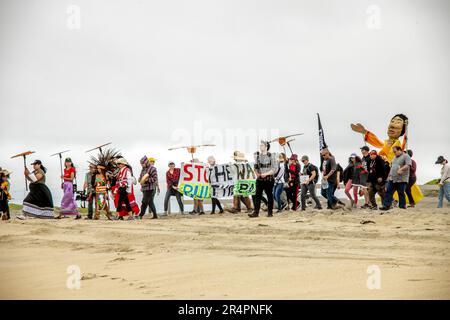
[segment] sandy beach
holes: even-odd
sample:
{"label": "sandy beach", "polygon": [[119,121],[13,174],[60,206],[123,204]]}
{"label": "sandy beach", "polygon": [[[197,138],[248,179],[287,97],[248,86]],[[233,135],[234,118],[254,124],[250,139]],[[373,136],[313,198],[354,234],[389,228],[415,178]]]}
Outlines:
{"label": "sandy beach", "polygon": [[[396,210],[383,214],[366,210],[313,211],[281,213],[269,218],[248,219],[246,214],[234,215],[229,213],[203,216],[171,216],[155,220],[145,219],[141,221],[31,220],[23,221],[15,218],[0,225],[0,299],[450,299],[450,208],[435,209],[436,199],[426,198],[415,210]],[[80,289],[69,289],[66,283],[69,276],[66,269],[72,265],[79,266],[81,273]],[[367,267],[377,265],[381,273],[381,289],[369,289]],[[13,215],[21,214],[16,210]]]}

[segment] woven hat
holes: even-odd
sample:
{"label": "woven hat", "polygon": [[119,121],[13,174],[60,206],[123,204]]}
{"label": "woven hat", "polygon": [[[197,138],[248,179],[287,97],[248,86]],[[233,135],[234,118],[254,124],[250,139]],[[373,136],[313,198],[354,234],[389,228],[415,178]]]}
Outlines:
{"label": "woven hat", "polygon": [[235,160],[240,161],[244,161],[246,160],[245,155],[245,154],[239,151],[234,151],[233,154],[232,158]]}

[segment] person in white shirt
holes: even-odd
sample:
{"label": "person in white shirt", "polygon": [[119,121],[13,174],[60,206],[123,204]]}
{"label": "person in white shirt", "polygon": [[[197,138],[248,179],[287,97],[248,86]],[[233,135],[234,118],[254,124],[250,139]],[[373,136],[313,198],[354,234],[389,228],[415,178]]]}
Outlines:
{"label": "person in white shirt", "polygon": [[444,195],[447,200],[447,202],[450,202],[450,166],[448,162],[443,156],[439,156],[435,164],[439,164],[442,165],[441,172],[441,178],[439,182],[440,190],[439,189],[438,202],[438,208],[442,208],[443,206],[443,201]]}

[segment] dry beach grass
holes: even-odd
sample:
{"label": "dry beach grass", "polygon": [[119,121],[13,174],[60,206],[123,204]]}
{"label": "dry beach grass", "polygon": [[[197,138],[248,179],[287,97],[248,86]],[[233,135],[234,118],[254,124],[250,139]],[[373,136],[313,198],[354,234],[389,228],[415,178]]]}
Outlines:
{"label": "dry beach grass", "polygon": [[[248,219],[245,214],[235,215],[173,216],[156,220],[145,219],[141,221],[31,220],[23,221],[15,219],[0,224],[0,299],[254,299],[380,299],[450,299],[450,209],[435,209],[436,199],[426,198],[417,209],[404,211],[394,210],[383,215],[366,210],[354,211],[326,211],[289,212],[269,218]],[[82,277],[80,289],[68,289],[66,285],[68,265],[80,266]],[[381,289],[369,290],[366,283],[368,278],[367,267],[377,264],[381,271]]]}

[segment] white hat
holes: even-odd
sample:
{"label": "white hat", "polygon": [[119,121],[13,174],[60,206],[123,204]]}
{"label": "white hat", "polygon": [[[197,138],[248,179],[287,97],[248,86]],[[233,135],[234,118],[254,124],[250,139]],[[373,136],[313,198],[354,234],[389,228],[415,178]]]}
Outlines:
{"label": "white hat", "polygon": [[4,169],[0,171],[0,173],[3,173],[5,175],[9,175],[13,172],[11,172],[6,169]]}
{"label": "white hat", "polygon": [[126,159],[122,158],[120,158],[116,160],[117,165],[118,164],[121,164],[128,165],[128,161],[127,163]]}

